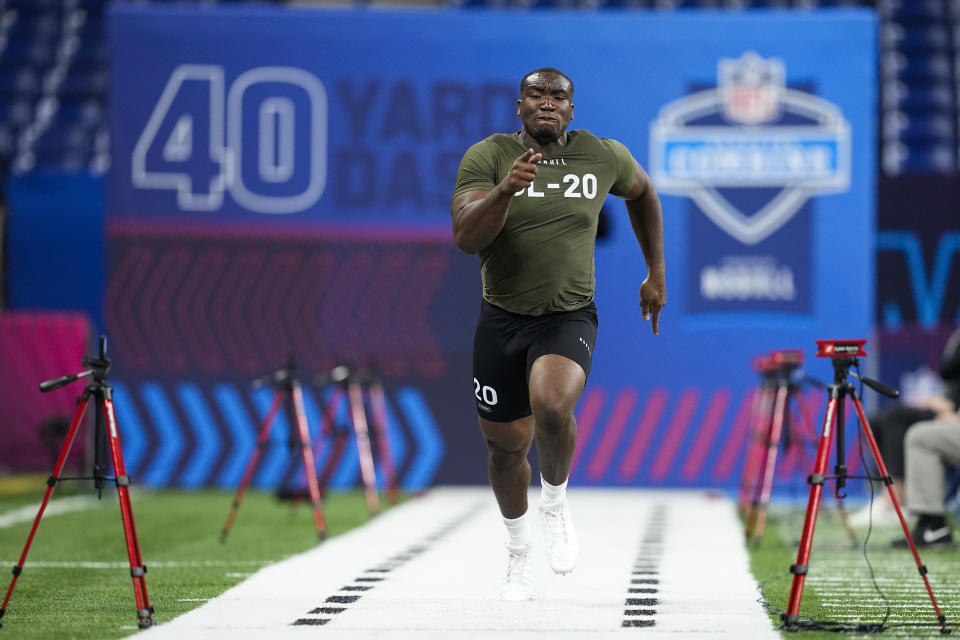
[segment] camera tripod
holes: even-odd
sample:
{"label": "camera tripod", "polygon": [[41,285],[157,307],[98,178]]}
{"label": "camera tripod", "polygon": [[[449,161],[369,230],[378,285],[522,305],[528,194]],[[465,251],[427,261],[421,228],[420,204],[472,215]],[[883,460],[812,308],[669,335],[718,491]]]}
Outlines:
{"label": "camera tripod", "polygon": [[796,448],[803,456],[802,436],[791,429],[790,416],[790,400],[802,411],[804,427],[812,421],[794,377],[802,362],[803,353],[797,350],[773,351],[767,356],[754,363],[755,368],[761,373],[762,379],[756,402],[755,425],[753,440],[748,446],[740,498],[741,506],[746,516],[746,536],[748,541],[761,539],[765,528],[766,517],[773,486],[775,470],[779,451],[782,441],[788,451]]}
{"label": "camera tripod", "polygon": [[[42,517],[56,485],[61,480],[92,479],[100,497],[106,480],[112,481],[117,488],[138,618],[140,628],[152,627],[154,610],[149,601],[145,580],[147,568],[143,563],[131,506],[129,488],[131,481],[126,473],[112,397],[112,388],[105,379],[111,363],[106,356],[106,338],[101,336],[99,342],[99,355],[95,357],[83,356],[82,365],[88,368],[83,371],[40,383],[40,390],[46,393],[88,376],[92,378],[78,398],[78,407],[51,474],[48,478],[46,491],[20,557],[13,569],[13,576],[0,611],[0,619],[6,611],[11,595],[22,570]],[[95,405],[95,462],[92,476],[73,478],[59,477],[91,398]],[[108,443],[115,476],[107,477],[108,468],[105,458],[105,447]]]}
{"label": "camera tripod", "polygon": [[368,404],[372,414],[373,435],[381,468],[386,481],[388,501],[395,502],[397,497],[397,483],[387,427],[386,401],[381,379],[376,369],[372,367],[359,369],[340,364],[328,374],[316,377],[315,382],[320,387],[333,387],[323,409],[321,433],[332,440],[332,447],[320,476],[320,485],[323,492],[328,487],[334,471],[339,464],[345,451],[350,434],[347,428],[338,428],[336,419],[343,402],[346,397],[350,424],[356,439],[357,450],[368,509],[373,514],[379,510],[379,496],[377,488],[374,459],[366,408]]}
{"label": "camera tripod", "polygon": [[[926,567],[921,560],[892,486],[893,481],[888,472],[866,417],[856,389],[849,379],[853,376],[872,389],[891,398],[899,397],[899,392],[882,383],[859,375],[859,358],[867,355],[862,348],[867,340],[818,340],[818,357],[828,357],[832,359],[835,380],[827,387],[828,401],[813,473],[808,478],[810,493],[796,563],[789,568],[793,577],[787,607],[782,616],[785,630],[794,631],[802,627],[799,617],[805,579],[809,569],[809,562],[818,509],[825,480],[832,479],[836,482],[835,494],[837,498],[844,498],[843,489],[849,477],[845,463],[844,422],[846,401],[849,396],[856,413],[860,428],[868,443],[876,465],[899,519],[908,544],[927,592],[942,633],[950,633],[945,615],[941,612],[928,580]],[[836,462],[833,476],[825,476],[833,435],[837,441]],[[858,373],[852,373],[850,368],[856,368]],[[882,624],[875,630],[883,630]]]}
{"label": "camera tripod", "polygon": [[249,460],[220,536],[221,542],[225,542],[234,523],[243,498],[255,472],[259,459],[268,443],[270,431],[277,414],[283,404],[287,402],[290,419],[290,441],[292,446],[300,450],[314,516],[314,520],[318,536],[322,540],[326,538],[326,528],[322,507],[322,503],[308,427],[304,409],[301,383],[298,378],[292,354],[286,365],[274,372],[256,380],[251,384],[255,388],[272,385],[274,389],[274,397],[260,430],[255,448]]}
{"label": "camera tripod", "polygon": [[[792,453],[799,457],[802,465],[807,466],[809,462],[806,443],[816,441],[812,431],[813,420],[801,391],[802,384],[824,387],[823,383],[803,373],[800,368],[803,363],[803,352],[799,350],[777,350],[755,360],[754,367],[763,377],[754,404],[754,432],[752,441],[748,442],[740,494],[740,506],[746,520],[745,534],[748,542],[759,543],[764,534],[766,518],[772,492],[779,451],[782,443],[786,458]],[[856,545],[856,537],[841,501],[837,499],[837,507],[841,522],[853,544]],[[799,426],[791,423],[791,400],[802,416]]]}

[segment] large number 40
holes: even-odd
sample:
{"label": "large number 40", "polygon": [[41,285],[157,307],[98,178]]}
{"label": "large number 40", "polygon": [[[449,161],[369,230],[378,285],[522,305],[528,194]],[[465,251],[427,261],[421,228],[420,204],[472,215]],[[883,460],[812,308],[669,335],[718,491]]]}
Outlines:
{"label": "large number 40", "polygon": [[226,94],[223,67],[211,65],[181,65],[173,71],[134,149],[132,160],[132,180],[135,187],[176,190],[178,206],[183,210],[212,211],[221,208],[226,190],[241,207],[260,213],[294,213],[312,206],[323,193],[326,177],[326,93],[320,81],[311,73],[291,67],[258,67],[239,75]]}

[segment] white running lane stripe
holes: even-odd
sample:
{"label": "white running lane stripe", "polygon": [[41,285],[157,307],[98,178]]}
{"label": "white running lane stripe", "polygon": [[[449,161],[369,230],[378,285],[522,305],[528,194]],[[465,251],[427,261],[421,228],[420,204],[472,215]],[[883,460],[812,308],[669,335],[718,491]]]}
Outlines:
{"label": "white running lane stripe", "polygon": [[[748,560],[734,506],[728,499],[703,492],[570,489],[570,504],[581,542],[581,557],[570,576],[555,576],[547,565],[536,517],[537,495],[530,494],[536,541],[534,575],[538,596],[533,602],[501,603],[497,588],[505,565],[504,530],[489,488],[437,488],[385,513],[347,535],[335,537],[309,551],[264,568],[220,596],[169,623],[142,632],[149,638],[234,639],[315,637],[352,640],[482,638],[622,638],[631,634],[661,640],[689,637],[780,639],[758,601],[757,585],[748,571]],[[632,574],[651,514],[661,504],[664,525],[655,596],[630,594]],[[628,598],[656,598],[653,627],[623,628]],[[293,625],[295,621],[312,617],[330,619],[320,626]],[[371,589],[343,591],[345,586],[374,585]],[[380,576],[382,581],[364,582],[357,578]],[[370,569],[389,567],[386,573],[369,573]],[[324,604],[330,597],[339,597],[335,604]],[[408,549],[427,547],[411,555]],[[310,613],[321,608],[338,611]]]}
{"label": "white running lane stripe", "polygon": [[[97,498],[90,496],[69,496],[60,498],[52,499],[48,504],[44,512],[44,518],[56,515],[90,508],[96,504]],[[0,528],[5,528],[25,522],[32,522],[38,513],[40,502],[30,505],[11,510],[0,514]]]}
{"label": "white running lane stripe", "polygon": [[[268,565],[273,561],[259,560],[251,560],[215,561],[159,561],[143,562],[150,568],[216,568],[223,567],[228,568],[247,567],[260,568]],[[52,569],[75,568],[98,569],[116,569],[129,568],[129,561],[35,561],[28,557],[25,565],[32,569]],[[0,560],[0,568],[6,564],[14,565],[16,560]]]}

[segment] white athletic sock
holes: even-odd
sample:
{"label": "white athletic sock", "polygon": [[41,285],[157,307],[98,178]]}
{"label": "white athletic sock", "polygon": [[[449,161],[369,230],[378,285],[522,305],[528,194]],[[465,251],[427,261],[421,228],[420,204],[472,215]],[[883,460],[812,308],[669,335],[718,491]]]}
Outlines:
{"label": "white athletic sock", "polygon": [[504,517],[503,521],[506,527],[508,535],[508,546],[515,548],[521,548],[530,544],[530,530],[528,525],[527,512],[517,518],[510,519]]}
{"label": "white athletic sock", "polygon": [[547,482],[541,474],[541,504],[548,506],[555,505],[563,502],[566,498],[567,479],[561,485],[553,485]]}

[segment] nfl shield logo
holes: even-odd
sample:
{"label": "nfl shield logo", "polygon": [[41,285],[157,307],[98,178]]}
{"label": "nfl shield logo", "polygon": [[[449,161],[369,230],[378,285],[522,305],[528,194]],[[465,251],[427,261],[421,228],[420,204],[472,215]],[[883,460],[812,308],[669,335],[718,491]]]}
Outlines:
{"label": "nfl shield logo", "polygon": [[719,86],[724,114],[726,118],[735,122],[754,125],[775,120],[780,115],[780,105],[785,85],[785,73],[783,61],[775,58],[766,60],[752,52],[747,52],[738,60],[724,58],[719,61]]}
{"label": "nfl shield logo", "polygon": [[850,128],[838,106],[812,94],[785,86],[785,63],[779,58],[763,58],[750,50],[737,59],[722,58],[718,64],[718,87],[699,91],[664,105],[651,127],[650,173],[659,192],[690,197],[701,211],[720,228],[744,245],[758,244],[780,229],[814,195],[846,191],[850,183]]}

